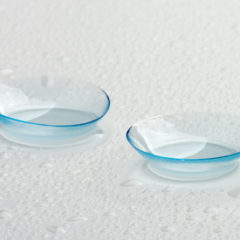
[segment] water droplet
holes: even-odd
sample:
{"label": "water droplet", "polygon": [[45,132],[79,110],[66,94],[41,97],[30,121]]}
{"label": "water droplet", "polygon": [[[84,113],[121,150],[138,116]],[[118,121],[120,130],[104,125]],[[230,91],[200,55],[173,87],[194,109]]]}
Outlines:
{"label": "water droplet", "polygon": [[130,213],[134,215],[135,215],[137,211],[137,207],[135,206],[130,206],[129,209]]}
{"label": "water droplet", "polygon": [[108,211],[104,213],[104,216],[115,217],[116,217],[116,213],[112,211]]}
{"label": "water droplet", "polygon": [[240,192],[240,188],[234,188],[236,189],[232,189],[232,190],[228,192],[228,195],[233,198],[237,198],[239,196]]}
{"label": "water droplet", "polygon": [[211,216],[211,218],[213,221],[217,221],[219,219],[219,215],[215,214]]}
{"label": "water droplet", "polygon": [[73,174],[78,175],[78,174],[82,174],[82,169],[78,169],[78,170],[73,171]]}
{"label": "water droplet", "polygon": [[163,226],[159,229],[163,232],[175,232],[175,229],[173,227],[167,226]]}
{"label": "water droplet", "polygon": [[55,234],[60,233],[66,233],[66,231],[63,227],[57,226],[49,226],[47,229],[48,231]]}
{"label": "water droplet", "polygon": [[126,181],[125,181],[121,183],[121,186],[126,187],[138,187],[143,186],[143,183],[135,179],[131,179]]}
{"label": "water droplet", "polygon": [[11,216],[13,215],[9,212],[5,210],[1,210],[0,213],[0,219],[5,219],[13,217]]}
{"label": "water droplet", "polygon": [[12,74],[13,72],[13,70],[11,69],[2,69],[1,71],[2,75],[8,76]]}
{"label": "water droplet", "polygon": [[54,166],[53,165],[49,163],[45,163],[43,164],[39,167],[46,169],[50,169]]}
{"label": "water droplet", "polygon": [[66,221],[71,222],[77,222],[82,221],[86,221],[89,219],[87,217],[79,216],[74,216],[76,217],[71,217]]}
{"label": "water droplet", "polygon": [[218,213],[218,211],[219,213],[218,208],[212,207],[208,207],[204,209],[203,212],[206,213]]}

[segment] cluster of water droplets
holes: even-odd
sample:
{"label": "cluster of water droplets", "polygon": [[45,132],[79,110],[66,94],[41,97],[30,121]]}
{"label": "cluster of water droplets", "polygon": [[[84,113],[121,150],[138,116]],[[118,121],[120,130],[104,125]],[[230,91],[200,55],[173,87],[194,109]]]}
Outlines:
{"label": "cluster of water droplets", "polygon": [[[221,235],[229,239],[229,234],[226,229],[236,233],[231,239],[235,239],[240,236],[239,207],[240,190],[237,185],[224,190],[220,189],[204,190],[205,183],[201,183],[203,188],[183,187],[185,184],[174,186],[170,182],[164,183],[159,180],[157,186],[153,186],[141,178],[132,176],[123,179],[118,169],[123,169],[129,159],[127,155],[117,156],[112,160],[108,155],[117,150],[108,143],[102,147],[97,147],[91,151],[81,152],[68,152],[64,154],[58,154],[48,151],[43,152],[15,145],[7,144],[3,141],[0,145],[0,223],[1,227],[0,238],[14,239],[79,239],[79,235],[83,239],[173,239],[171,238],[185,239],[192,234],[193,239],[207,239],[211,231],[211,239],[220,239]],[[53,84],[47,78],[42,78],[43,87]],[[232,216],[230,220],[226,221],[228,216]],[[13,235],[18,232],[18,236]]]}

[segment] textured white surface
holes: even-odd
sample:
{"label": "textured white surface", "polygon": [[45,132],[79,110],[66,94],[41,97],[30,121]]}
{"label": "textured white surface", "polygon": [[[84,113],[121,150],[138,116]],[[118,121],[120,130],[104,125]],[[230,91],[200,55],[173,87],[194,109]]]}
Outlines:
{"label": "textured white surface", "polygon": [[92,82],[100,86],[108,92],[112,100],[112,106],[107,118],[112,128],[111,134],[105,143],[90,150],[61,155],[45,154],[16,146],[1,144],[0,165],[0,240],[80,239],[93,240],[119,239],[117,240],[169,239],[183,240],[190,239],[240,239],[240,186],[237,174],[218,181],[215,187],[206,189],[207,183],[183,185],[161,181],[157,189],[135,179],[128,180],[124,174],[129,163],[140,160],[125,140],[125,132],[129,125],[142,118],[158,114],[174,114],[181,111],[206,110],[240,114],[239,106],[240,74],[240,27],[239,18],[240,1],[206,0],[197,1],[185,0],[130,0],[126,1],[108,0],[34,0],[0,0],[0,38],[1,50],[0,59],[1,77],[9,79],[28,76],[57,75],[72,77]]}

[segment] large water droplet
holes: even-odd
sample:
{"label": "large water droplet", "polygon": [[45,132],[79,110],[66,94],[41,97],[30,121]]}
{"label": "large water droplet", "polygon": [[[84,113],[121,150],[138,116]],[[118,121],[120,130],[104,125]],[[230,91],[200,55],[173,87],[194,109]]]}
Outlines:
{"label": "large water droplet", "polygon": [[132,179],[125,181],[121,183],[121,186],[126,187],[138,187],[143,186],[143,183],[140,181],[135,179]]}

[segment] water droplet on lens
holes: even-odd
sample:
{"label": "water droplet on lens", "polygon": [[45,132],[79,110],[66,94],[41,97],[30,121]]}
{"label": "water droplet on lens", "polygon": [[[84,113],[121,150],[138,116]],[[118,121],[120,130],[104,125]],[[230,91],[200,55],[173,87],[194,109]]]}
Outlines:
{"label": "water droplet on lens", "polygon": [[233,198],[237,198],[240,194],[240,188],[234,188],[236,189],[232,189],[232,190],[228,192],[228,195]]}
{"label": "water droplet on lens", "polygon": [[13,217],[11,216],[13,215],[9,212],[5,210],[1,210],[0,213],[0,219],[5,219]]}
{"label": "water droplet on lens", "polygon": [[66,233],[66,231],[63,227],[57,226],[49,226],[47,229],[48,231],[55,234],[60,233]]}
{"label": "water droplet on lens", "polygon": [[143,183],[135,179],[131,179],[126,181],[125,181],[121,183],[121,186],[126,187],[139,187],[143,185]]}

